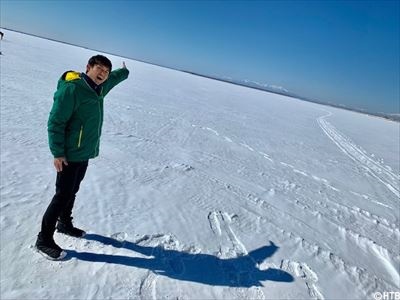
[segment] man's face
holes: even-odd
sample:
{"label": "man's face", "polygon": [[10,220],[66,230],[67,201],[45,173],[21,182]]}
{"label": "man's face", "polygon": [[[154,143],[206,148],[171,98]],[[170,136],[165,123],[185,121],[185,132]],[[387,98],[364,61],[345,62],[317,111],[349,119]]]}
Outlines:
{"label": "man's face", "polygon": [[88,63],[86,73],[88,77],[92,79],[97,85],[102,84],[108,77],[110,72],[108,68],[102,65],[96,64],[94,66],[90,66]]}

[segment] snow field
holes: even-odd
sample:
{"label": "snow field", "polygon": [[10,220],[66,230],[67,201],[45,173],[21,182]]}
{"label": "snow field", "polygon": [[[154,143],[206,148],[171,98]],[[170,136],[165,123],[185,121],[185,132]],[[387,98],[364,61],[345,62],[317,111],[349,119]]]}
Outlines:
{"label": "snow field", "polygon": [[54,193],[55,174],[47,143],[46,124],[57,80],[65,70],[83,70],[89,57],[97,52],[4,30],[5,38],[1,43],[0,69],[1,189],[0,215],[1,233],[1,298],[124,299],[365,299],[377,292],[400,291],[399,156],[399,123],[254,90],[110,55],[115,68],[124,60],[131,71],[129,79],[114,89],[106,98],[104,123],[99,158],[90,161],[88,171],[77,197],[73,222],[89,232],[83,240],[55,234],[56,242],[69,253],[63,262],[49,262],[32,250],[42,215]]}

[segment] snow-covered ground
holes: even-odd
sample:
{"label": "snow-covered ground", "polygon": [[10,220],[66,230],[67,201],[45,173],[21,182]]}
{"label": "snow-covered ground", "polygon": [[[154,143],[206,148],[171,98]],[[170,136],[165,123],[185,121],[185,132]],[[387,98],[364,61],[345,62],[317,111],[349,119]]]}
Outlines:
{"label": "snow-covered ground", "polygon": [[[69,253],[63,262],[51,262],[33,251],[33,247],[43,214],[54,192],[55,172],[47,142],[47,120],[58,78],[66,70],[84,71],[88,58],[98,52],[5,30],[5,37],[1,44],[1,234],[1,299],[187,299],[331,299],[371,299],[375,292],[400,292],[399,123],[216,81],[131,60],[125,60],[131,74],[107,96],[100,157],[92,160],[76,201],[74,220],[76,225],[89,231],[84,239],[76,239],[56,233],[55,241]],[[123,58],[109,55],[115,68],[122,65]]]}

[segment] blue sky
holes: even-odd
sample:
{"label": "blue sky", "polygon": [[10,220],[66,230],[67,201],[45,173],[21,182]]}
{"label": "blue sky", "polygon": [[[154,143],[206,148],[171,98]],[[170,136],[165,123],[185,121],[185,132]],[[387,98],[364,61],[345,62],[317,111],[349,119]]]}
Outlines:
{"label": "blue sky", "polygon": [[210,75],[227,76],[237,79],[246,79],[283,87],[297,94],[322,101],[342,104],[375,112],[400,113],[399,97],[400,65],[399,57],[400,5],[398,1],[181,1],[13,1],[1,0],[1,26],[117,54],[171,67]]}

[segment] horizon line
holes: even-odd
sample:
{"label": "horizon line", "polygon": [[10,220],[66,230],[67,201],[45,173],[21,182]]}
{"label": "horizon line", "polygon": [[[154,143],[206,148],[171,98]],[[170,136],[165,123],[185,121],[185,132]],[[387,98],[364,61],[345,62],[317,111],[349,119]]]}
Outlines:
{"label": "horizon line", "polygon": [[0,28],[11,31],[36,37],[47,40],[94,51],[124,58],[155,66],[177,71],[187,73],[192,75],[210,79],[219,81],[244,87],[258,90],[270,93],[284,96],[298,100],[336,108],[363,114],[373,116],[400,123],[400,112],[391,113],[379,112],[372,112],[365,109],[353,107],[349,107],[342,104],[337,104],[309,98],[290,92],[281,92],[260,87],[245,84],[237,81],[244,81],[248,79],[227,79],[220,77],[216,77],[212,75],[202,74],[196,72],[159,64],[148,61],[127,56],[120,54],[110,52],[92,48],[43,36],[5,27],[0,27]]}

